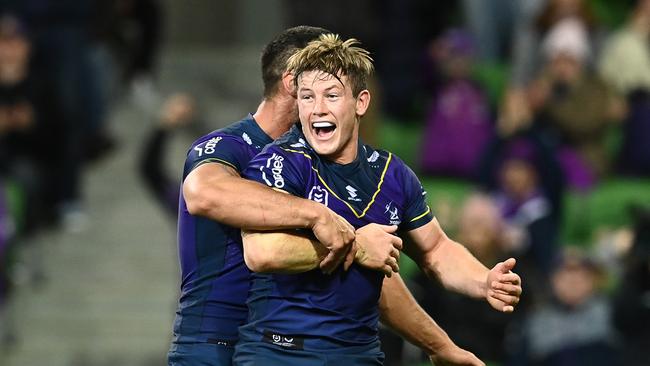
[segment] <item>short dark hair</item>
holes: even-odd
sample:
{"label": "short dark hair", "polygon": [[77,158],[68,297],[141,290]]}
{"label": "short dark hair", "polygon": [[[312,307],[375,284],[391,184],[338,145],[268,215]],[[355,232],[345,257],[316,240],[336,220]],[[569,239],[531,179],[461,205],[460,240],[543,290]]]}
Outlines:
{"label": "short dark hair", "polygon": [[264,97],[267,98],[274,96],[277,91],[279,81],[280,81],[284,72],[286,71],[287,61],[292,54],[297,50],[303,48],[310,42],[318,38],[320,34],[331,33],[323,28],[308,26],[298,26],[287,29],[278,35],[264,47],[261,58],[262,74],[264,89]]}

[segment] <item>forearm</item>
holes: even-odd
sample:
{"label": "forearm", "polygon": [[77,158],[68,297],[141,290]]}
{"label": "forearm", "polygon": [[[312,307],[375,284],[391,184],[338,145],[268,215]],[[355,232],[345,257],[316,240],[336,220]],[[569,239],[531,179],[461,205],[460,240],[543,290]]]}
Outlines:
{"label": "forearm", "polygon": [[435,248],[435,249],[425,255],[424,261],[421,265],[422,269],[431,277],[437,279],[446,289],[476,298],[485,298],[487,290],[487,284],[486,282],[489,270],[482,264],[462,245],[444,236]]}
{"label": "forearm", "polygon": [[289,229],[294,228],[312,228],[323,208],[318,203],[275,191],[259,183],[241,178],[233,169],[224,167],[213,167],[221,164],[206,164],[195,169],[195,171],[213,169],[230,169],[230,174],[217,174],[211,175],[205,174],[199,180],[189,175],[184,184],[183,191],[190,213],[201,216],[235,227],[257,230]]}
{"label": "forearm", "polygon": [[389,278],[384,278],[381,297],[379,305],[381,321],[402,337],[423,350],[430,355],[436,354],[445,347],[453,345],[453,343],[446,333],[419,305],[408,290],[400,276],[396,274]]}
{"label": "forearm", "polygon": [[271,232],[249,231],[242,230],[242,235],[244,246],[244,255],[246,263],[252,271],[266,273],[302,273],[317,268],[322,260],[329,252],[323,245],[311,237],[295,232]]}

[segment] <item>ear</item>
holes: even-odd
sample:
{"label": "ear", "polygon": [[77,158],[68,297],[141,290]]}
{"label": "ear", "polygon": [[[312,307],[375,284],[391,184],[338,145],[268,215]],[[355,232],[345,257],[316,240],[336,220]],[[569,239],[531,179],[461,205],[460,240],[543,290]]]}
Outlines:
{"label": "ear", "polygon": [[369,91],[364,89],[359,94],[356,99],[356,107],[355,105],[356,110],[355,111],[357,116],[362,117],[366,112],[370,104],[371,98],[370,92]]}
{"label": "ear", "polygon": [[285,92],[295,98],[297,97],[293,74],[291,72],[285,71],[282,76],[282,80],[281,78],[283,88]]}

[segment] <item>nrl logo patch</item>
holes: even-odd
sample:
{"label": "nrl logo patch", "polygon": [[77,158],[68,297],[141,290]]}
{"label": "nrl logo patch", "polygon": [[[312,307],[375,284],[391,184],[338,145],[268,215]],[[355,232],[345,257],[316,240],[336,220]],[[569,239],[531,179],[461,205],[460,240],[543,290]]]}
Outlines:
{"label": "nrl logo patch", "polygon": [[321,203],[327,206],[328,204],[328,195],[329,195],[328,191],[324,189],[319,185],[313,187],[312,188],[309,193],[308,198],[309,199],[319,203]]}

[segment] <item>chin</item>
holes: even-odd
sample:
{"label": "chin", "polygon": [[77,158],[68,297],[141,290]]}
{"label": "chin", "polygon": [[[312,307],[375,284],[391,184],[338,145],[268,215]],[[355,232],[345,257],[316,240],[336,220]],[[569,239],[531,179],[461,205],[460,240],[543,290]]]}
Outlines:
{"label": "chin", "polygon": [[328,146],[326,146],[315,144],[316,145],[312,145],[313,149],[315,150],[318,155],[324,156],[328,156],[334,153],[335,151],[335,149]]}

